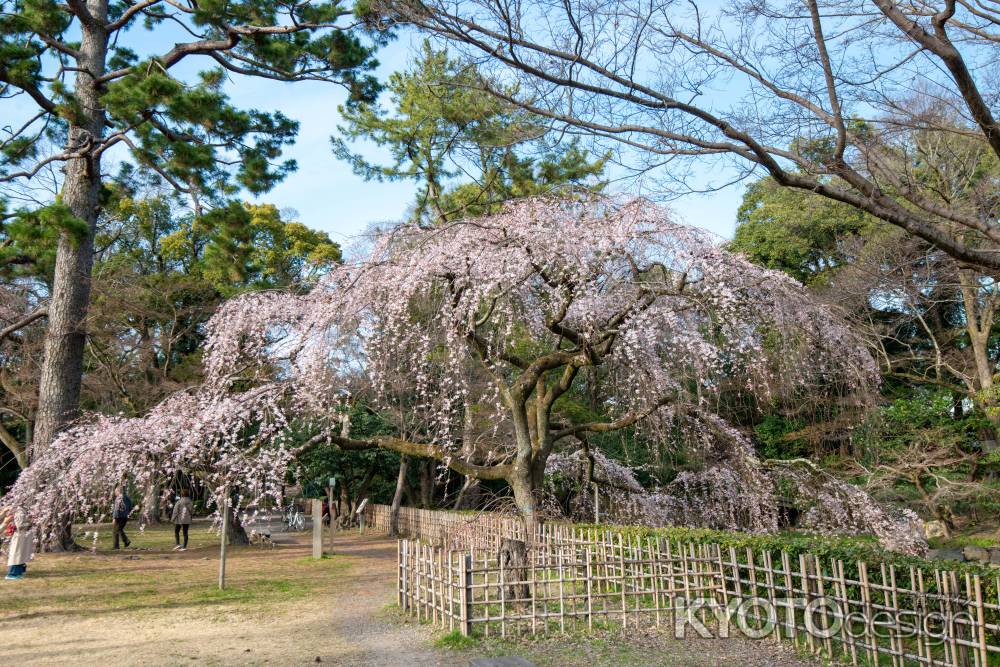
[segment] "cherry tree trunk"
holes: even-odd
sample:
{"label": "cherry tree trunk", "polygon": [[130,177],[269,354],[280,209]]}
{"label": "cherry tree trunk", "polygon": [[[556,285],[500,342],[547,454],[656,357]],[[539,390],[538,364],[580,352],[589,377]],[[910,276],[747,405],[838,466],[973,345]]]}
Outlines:
{"label": "cherry tree trunk", "polygon": [[145,490],[142,501],[141,522],[146,525],[158,525],[161,521],[160,493],[160,489],[159,485],[153,485]]}
{"label": "cherry tree trunk", "polygon": [[408,466],[408,458],[401,455],[396,487],[390,510],[390,515],[389,536],[397,536],[399,533],[399,515],[403,494]]}
{"label": "cherry tree trunk", "polygon": [[481,494],[482,488],[479,480],[467,475],[456,499],[453,509],[456,510],[475,509],[478,505]]}
{"label": "cherry tree trunk", "polygon": [[515,476],[508,480],[514,494],[515,503],[519,514],[524,524],[526,540],[530,543],[537,527],[541,520],[536,501],[536,495],[533,480],[533,475],[529,472],[515,473]]}
{"label": "cherry tree trunk", "polygon": [[525,600],[530,598],[530,589],[527,582],[528,562],[527,545],[523,541],[507,538],[501,538],[498,554],[498,561],[503,574],[503,578],[507,585],[505,594],[509,600]]}
{"label": "cherry tree trunk", "polygon": [[228,544],[235,545],[250,545],[249,537],[241,520],[238,512],[233,508],[229,508],[229,519],[227,523],[227,530]]}
{"label": "cherry tree trunk", "polygon": [[434,504],[433,500],[435,483],[434,482],[434,474],[435,462],[430,459],[426,459],[419,462],[419,470],[421,505],[423,509],[433,509]]}

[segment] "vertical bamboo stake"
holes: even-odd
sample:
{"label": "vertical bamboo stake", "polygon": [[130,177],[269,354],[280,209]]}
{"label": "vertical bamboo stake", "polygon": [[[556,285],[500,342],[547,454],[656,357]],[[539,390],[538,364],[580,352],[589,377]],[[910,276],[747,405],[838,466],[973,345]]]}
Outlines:
{"label": "vertical bamboo stake", "polygon": [[[881,570],[883,590],[883,599],[886,606],[891,610],[890,613],[895,614],[898,612],[897,601],[897,595],[894,565],[887,570],[885,562],[881,563]],[[894,623],[889,626],[889,633],[890,645],[892,652],[892,662],[894,666],[903,667],[904,660],[903,659],[904,650],[903,639],[897,634]],[[887,572],[889,576],[887,581]]]}
{"label": "vertical bamboo stake", "polygon": [[941,596],[941,603],[942,611],[947,621],[947,630],[948,639],[946,655],[947,660],[950,652],[950,661],[953,667],[959,667],[952,612],[951,606],[949,580],[948,573],[935,570],[935,574],[938,585],[938,590]]}
{"label": "vertical bamboo stake", "polygon": [[459,571],[460,599],[460,631],[463,636],[471,636],[471,624],[473,596],[470,587],[472,579],[472,560],[470,555],[463,555],[461,567]]}
{"label": "vertical bamboo stake", "polygon": [[832,566],[836,575],[840,590],[841,600],[843,604],[841,611],[842,618],[841,631],[842,644],[849,649],[851,655],[852,665],[857,666],[857,659],[854,636],[848,627],[848,618],[851,613],[842,560],[832,560]]}
{"label": "vertical bamboo stake", "polygon": [[653,546],[654,542],[649,538],[647,538],[650,554],[654,602],[655,625],[659,628],[661,624],[660,568],[661,562],[660,555],[660,542],[658,537],[655,541],[655,553]]}
{"label": "vertical bamboo stake", "polygon": [[423,581],[422,577],[423,571],[423,562],[424,544],[418,545],[415,579],[415,586],[417,614],[417,618],[418,622],[422,619],[424,611],[423,606],[423,590],[422,592]]}
{"label": "vertical bamboo stake", "polygon": [[587,619],[588,631],[593,631],[593,574],[591,552],[589,547],[584,550],[585,558],[585,574],[586,578],[585,582]]}
{"label": "vertical bamboo stake", "polygon": [[676,626],[676,605],[677,589],[674,565],[673,544],[669,539],[666,542],[666,550],[667,558],[666,562],[667,568],[667,592],[669,603],[671,625]]}
{"label": "vertical bamboo stake", "polygon": [[[927,611],[926,607],[927,601],[925,593],[925,587],[923,577],[923,571],[918,569],[917,572],[918,584],[919,582],[921,600],[925,607],[924,611],[925,615]],[[923,634],[924,654],[930,659],[932,655],[931,639],[928,633],[924,632]]]}
{"label": "vertical bamboo stake", "polygon": [[[482,559],[483,563],[482,567],[484,579],[484,602],[485,616],[487,620],[484,625],[485,630],[484,634],[489,638],[490,632],[490,623],[488,619],[491,615],[490,609],[490,569],[488,564],[486,555],[483,554]],[[474,562],[474,557],[470,548],[469,558],[471,562]]]}
{"label": "vertical bamboo stake", "polygon": [[410,583],[412,563],[410,557],[411,548],[409,540],[402,540],[403,558],[403,601],[402,605],[404,610],[412,613],[411,597],[411,588]]}
{"label": "vertical bamboo stake", "polygon": [[916,636],[915,640],[918,664],[924,663],[924,647],[922,639],[922,620],[924,617],[924,603],[922,590],[918,591],[916,577],[916,569],[912,566],[909,567],[910,590],[913,601],[911,604],[912,610],[917,617],[916,628],[915,632]]}
{"label": "vertical bamboo stake", "polygon": [[685,613],[689,613],[688,610],[691,600],[691,596],[690,585],[688,577],[688,561],[687,552],[683,543],[679,542],[677,544],[679,553],[681,557],[681,573],[683,580],[683,587],[685,599]]}
{"label": "vertical bamboo stake", "polygon": [[974,577],[974,596],[976,612],[978,641],[980,658],[980,666],[985,667],[988,665],[989,658],[987,649],[984,606],[982,596],[982,587],[980,577],[977,573]]}
{"label": "vertical bamboo stake", "polygon": [[[777,618],[777,603],[774,579],[774,569],[772,555],[770,550],[766,549],[762,551],[762,558],[764,562],[766,587],[770,606],[774,610],[776,626],[774,630],[773,637],[774,641],[780,641],[780,622]],[[728,608],[727,600],[726,604]]]}
{"label": "vertical bamboo stake", "polygon": [[559,601],[559,611],[560,633],[565,635],[565,612],[564,589],[563,553],[561,549],[557,551],[558,563],[558,579]]}
{"label": "vertical bamboo stake", "polygon": [[435,562],[436,576],[434,582],[436,586],[435,605],[438,609],[438,618],[443,628],[445,622],[444,615],[445,608],[443,595],[444,591],[443,560],[444,548],[436,550],[437,557]]}
{"label": "vertical bamboo stake", "polygon": [[[800,553],[799,555],[800,575],[800,580],[803,596],[805,600],[806,607],[808,607],[811,596],[811,590],[805,555]],[[806,639],[810,654],[815,654],[815,645],[813,633],[809,632],[807,627],[806,632]],[[804,612],[804,619],[807,612]]]}
{"label": "vertical bamboo stake", "polygon": [[626,603],[625,580],[624,546],[623,546],[621,533],[618,533],[618,540],[619,557],[620,573],[619,583],[622,611],[622,619],[623,629],[627,628],[627,608]]}
{"label": "vertical bamboo stake", "polygon": [[799,645],[799,641],[797,629],[795,601],[794,603],[795,592],[791,572],[791,564],[790,557],[787,551],[782,551],[781,556],[787,604],[786,605],[786,619],[789,637],[792,638],[796,647]]}
{"label": "vertical bamboo stake", "polygon": [[[823,616],[824,624],[823,629],[825,637],[824,642],[827,658],[833,661],[833,653],[832,640],[829,635],[830,620],[828,614],[828,605],[825,603],[820,606],[823,611]],[[822,566],[819,558],[814,556],[814,563],[817,580],[817,586],[816,590],[820,599],[825,599],[825,589]]]}
{"label": "vertical bamboo stake", "polygon": [[867,569],[866,563],[858,560],[857,565],[861,587],[861,592],[864,610],[865,622],[865,638],[866,650],[870,661],[874,664],[878,665],[877,637],[875,634],[873,626],[873,614]]}
{"label": "vertical bamboo stake", "polygon": [[719,587],[721,588],[722,596],[722,605],[725,609],[729,609],[729,586],[726,582],[726,567],[722,561],[722,545],[716,543],[715,548],[715,557],[719,564]]}
{"label": "vertical bamboo stake", "polygon": [[447,611],[449,631],[454,631],[455,627],[455,614],[454,605],[455,599],[454,580],[455,578],[453,566],[453,551],[447,551],[447,563],[446,568],[447,582],[446,586],[447,594]]}
{"label": "vertical bamboo stake", "polygon": [[505,568],[501,566],[499,568],[500,596],[501,636],[505,638],[507,636],[506,631],[506,599]]}
{"label": "vertical bamboo stake", "polygon": [[[954,630],[956,638],[956,644],[958,648],[958,663],[964,667],[969,667],[968,646],[959,640],[974,639],[971,635],[969,637],[959,636],[965,634],[965,628],[956,621],[954,624]],[[957,616],[961,609],[960,589],[957,574],[953,571],[949,572],[950,584],[950,589],[953,597],[953,601],[956,607],[953,611]]]}
{"label": "vertical bamboo stake", "polygon": [[757,592],[757,587],[756,566],[752,548],[747,547],[746,552],[748,573],[748,577],[750,581],[750,598],[754,598],[758,597]]}
{"label": "vertical bamboo stake", "polygon": [[432,546],[428,548],[428,575],[427,579],[428,593],[428,601],[431,623],[437,625],[437,613],[435,575],[435,547]]}
{"label": "vertical bamboo stake", "polygon": [[[970,574],[966,573],[964,579],[966,594],[966,608],[969,615],[968,638],[972,647],[974,647],[973,659],[974,667],[986,667],[980,665],[979,654],[978,627],[974,594],[972,588],[972,582]],[[964,655],[967,663],[969,647],[965,647]]]}
{"label": "vertical bamboo stake", "polygon": [[636,534],[635,539],[634,555],[635,561],[633,565],[633,569],[636,574],[635,585],[635,602],[636,616],[635,623],[638,628],[642,621],[643,601],[649,591],[647,575],[647,567],[648,559],[643,556],[642,539]]}
{"label": "vertical bamboo stake", "polygon": [[528,592],[530,599],[531,629],[533,637],[537,634],[536,603],[535,566],[533,558],[529,564],[529,569],[531,585]]}

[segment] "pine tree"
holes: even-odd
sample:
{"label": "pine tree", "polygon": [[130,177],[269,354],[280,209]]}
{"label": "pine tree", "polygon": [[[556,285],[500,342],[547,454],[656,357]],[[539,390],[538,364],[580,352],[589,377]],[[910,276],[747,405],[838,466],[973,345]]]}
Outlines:
{"label": "pine tree", "polygon": [[[369,102],[340,110],[346,121],[332,141],[335,155],[350,163],[355,172],[367,180],[411,180],[419,184],[413,218],[432,223],[495,212],[500,204],[513,198],[541,194],[561,186],[578,185],[597,190],[604,186],[599,180],[608,157],[593,159],[573,141],[547,147],[545,127],[538,118],[484,92],[486,83],[478,69],[449,57],[446,51],[433,49],[426,41],[412,69],[391,75],[386,86],[391,96],[389,110]],[[385,164],[373,164],[350,147],[350,140],[367,140],[389,151],[392,160]]]}
{"label": "pine tree", "polygon": [[[189,199],[197,215],[240,191],[265,192],[296,167],[293,161],[281,161],[282,148],[293,140],[298,124],[281,113],[239,108],[229,100],[222,87],[227,76],[259,77],[287,82],[324,81],[347,88],[351,104],[373,99],[379,86],[371,74],[374,51],[387,37],[365,29],[364,17],[336,0],[314,3],[288,3],[265,0],[198,1],[194,0],[4,0],[0,21],[0,91],[8,132],[0,138],[0,199],[25,201],[23,193],[41,188],[43,176],[55,178],[58,194],[47,206],[0,210],[0,270],[10,271],[29,262],[50,262],[52,279],[34,447],[43,448],[78,409],[85,333],[97,221],[107,198],[107,165],[113,158],[151,170]],[[146,53],[154,29],[186,39],[161,53]],[[211,65],[193,79],[181,73],[200,63]]]}

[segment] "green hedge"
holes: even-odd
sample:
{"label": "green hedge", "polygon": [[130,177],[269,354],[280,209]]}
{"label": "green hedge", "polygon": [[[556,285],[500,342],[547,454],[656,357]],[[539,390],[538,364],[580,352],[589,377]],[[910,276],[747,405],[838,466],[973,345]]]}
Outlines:
{"label": "green hedge", "polygon": [[832,559],[843,560],[846,568],[855,569],[857,561],[864,561],[871,567],[878,567],[881,563],[896,565],[896,569],[914,567],[933,577],[935,570],[955,571],[960,574],[981,575],[985,582],[996,579],[1000,571],[987,565],[967,562],[930,560],[891,552],[881,547],[873,537],[864,537],[786,532],[771,534],[753,534],[698,528],[671,527],[655,528],[636,526],[604,525],[573,525],[579,529],[594,529],[622,534],[623,538],[658,538],[698,544],[718,544],[724,549],[735,548],[740,557],[748,546],[756,553],[768,551],[775,555],[785,550],[796,562],[800,554],[806,554],[820,558],[824,566]]}

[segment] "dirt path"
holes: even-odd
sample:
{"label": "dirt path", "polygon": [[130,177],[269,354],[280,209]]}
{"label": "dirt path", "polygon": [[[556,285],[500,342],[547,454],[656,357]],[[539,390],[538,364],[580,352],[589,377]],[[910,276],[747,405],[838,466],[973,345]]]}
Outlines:
{"label": "dirt path", "polygon": [[468,665],[468,659],[430,649],[430,630],[426,627],[401,622],[398,615],[385,612],[387,604],[395,600],[396,541],[385,539],[354,538],[341,541],[339,552],[354,562],[350,586],[341,591],[337,604],[332,605],[330,621],[331,634],[337,638],[342,651],[334,660],[335,664],[349,666],[427,667]]}

